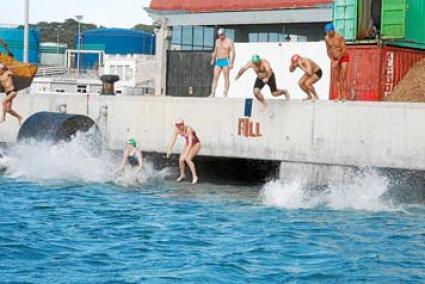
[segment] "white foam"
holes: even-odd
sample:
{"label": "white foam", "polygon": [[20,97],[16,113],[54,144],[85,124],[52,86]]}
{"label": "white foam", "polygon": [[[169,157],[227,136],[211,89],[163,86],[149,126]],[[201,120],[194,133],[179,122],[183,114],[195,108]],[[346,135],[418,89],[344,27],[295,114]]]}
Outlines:
{"label": "white foam", "polygon": [[[122,185],[133,185],[137,181],[131,173],[118,177],[115,173],[121,162],[120,158],[115,158],[108,152],[104,151],[100,154],[96,154],[90,148],[91,143],[87,140],[87,136],[79,133],[71,142],[63,142],[55,144],[47,142],[42,142],[28,141],[25,143],[20,143],[12,147],[3,162],[7,168],[6,175],[16,179],[29,180],[39,182],[53,182],[60,181],[90,183],[98,183],[115,182]],[[149,178],[163,178],[167,175],[168,171],[156,172],[151,164],[145,162],[146,169],[142,181],[146,181]]]}
{"label": "white foam", "polygon": [[306,188],[311,188],[299,181],[295,181],[290,183],[286,183],[280,180],[272,181],[266,184],[261,191],[261,198],[264,205],[279,207],[289,209],[297,209],[316,208],[321,207],[336,210],[355,210],[378,211],[387,211],[396,209],[387,196],[389,182],[387,178],[371,170],[366,170],[368,171],[354,175],[349,183],[331,184],[326,190],[309,190]]}

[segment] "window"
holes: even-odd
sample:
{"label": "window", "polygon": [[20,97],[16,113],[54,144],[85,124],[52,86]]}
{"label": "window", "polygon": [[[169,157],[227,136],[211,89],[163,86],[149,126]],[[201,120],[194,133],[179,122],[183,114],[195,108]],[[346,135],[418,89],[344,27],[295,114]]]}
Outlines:
{"label": "window", "polygon": [[66,91],[63,89],[56,89],[55,92],[63,93]]}
{"label": "window", "polygon": [[214,27],[196,26],[174,26],[173,29],[171,44],[171,50],[211,50],[214,45]]}
{"label": "window", "polygon": [[249,36],[249,42],[258,42],[258,33],[249,33],[248,38]]}

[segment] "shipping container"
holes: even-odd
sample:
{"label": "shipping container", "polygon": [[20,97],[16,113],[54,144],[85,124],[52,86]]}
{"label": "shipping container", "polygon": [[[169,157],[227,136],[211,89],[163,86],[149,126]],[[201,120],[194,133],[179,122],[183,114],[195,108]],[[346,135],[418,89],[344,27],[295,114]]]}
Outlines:
{"label": "shipping container", "polygon": [[407,0],[406,21],[406,25],[405,36],[403,40],[397,41],[395,43],[396,45],[408,47],[415,48],[425,49],[425,0]]}
{"label": "shipping container", "polygon": [[337,31],[343,35],[350,42],[357,42],[367,40],[370,42],[375,41],[379,37],[387,44],[412,48],[425,49],[425,0],[335,0],[333,8],[333,21]]}
{"label": "shipping container", "polygon": [[286,8],[302,8],[317,7],[325,5],[332,5],[333,0],[264,0],[260,1],[256,0],[234,0],[230,1],[226,0],[184,0],[186,1],[178,0],[152,0],[150,6],[151,10],[167,10],[176,11],[199,12],[221,12],[238,11],[261,10],[288,9]]}
{"label": "shipping container", "polygon": [[[392,93],[395,87],[404,77],[413,65],[425,57],[425,51],[387,46],[383,47],[374,44],[372,45],[346,45],[351,58],[350,68],[348,72],[349,92],[348,96],[353,100],[370,101],[377,101],[384,100],[388,95]],[[336,79],[335,74],[331,75],[331,90],[330,99],[334,99],[338,96],[338,92],[335,87],[334,83]]]}
{"label": "shipping container", "polygon": [[405,34],[406,11],[407,5],[406,0],[334,0],[333,21],[337,31],[343,35],[349,41],[369,39],[374,39],[377,33],[384,39],[397,39],[404,38]]}

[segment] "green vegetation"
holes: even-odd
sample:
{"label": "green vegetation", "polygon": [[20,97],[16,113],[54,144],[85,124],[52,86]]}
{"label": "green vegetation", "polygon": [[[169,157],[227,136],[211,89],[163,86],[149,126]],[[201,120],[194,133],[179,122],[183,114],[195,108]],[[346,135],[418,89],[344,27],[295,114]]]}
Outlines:
{"label": "green vegetation", "polygon": [[[31,26],[38,28],[41,33],[41,42],[57,42],[57,36],[59,32],[59,39],[60,43],[64,43],[68,44],[68,48],[76,48],[77,46],[75,41],[78,33],[78,22],[74,19],[66,19],[63,23],[57,22],[40,22]],[[100,28],[104,28],[106,27],[94,25],[96,24],[81,23],[81,32],[93,29]],[[135,26],[134,25],[133,29],[146,31],[147,32],[153,32],[153,26],[149,25],[139,24]]]}

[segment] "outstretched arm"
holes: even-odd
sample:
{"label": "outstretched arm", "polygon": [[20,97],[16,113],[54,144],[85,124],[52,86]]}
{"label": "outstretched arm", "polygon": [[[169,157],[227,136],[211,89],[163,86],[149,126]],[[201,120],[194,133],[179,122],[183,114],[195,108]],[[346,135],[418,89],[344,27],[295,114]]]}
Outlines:
{"label": "outstretched arm", "polygon": [[176,142],[178,134],[177,131],[174,131],[173,135],[170,141],[167,151],[167,157],[168,159],[171,155],[172,150]]}
{"label": "outstretched arm", "polygon": [[128,156],[128,150],[125,150],[124,153],[122,161],[119,168],[115,171],[115,174],[117,174],[121,171],[123,171],[125,166],[127,162]]}
{"label": "outstretched arm", "polygon": [[247,64],[240,69],[235,79],[236,80],[238,80],[244,73],[246,71],[250,68],[251,68],[251,64],[253,63],[249,62]]}

